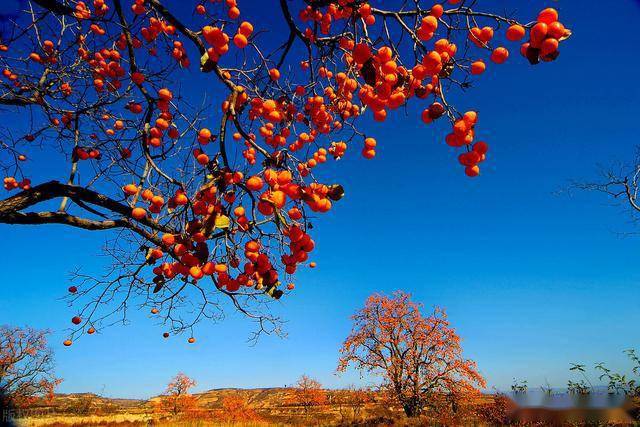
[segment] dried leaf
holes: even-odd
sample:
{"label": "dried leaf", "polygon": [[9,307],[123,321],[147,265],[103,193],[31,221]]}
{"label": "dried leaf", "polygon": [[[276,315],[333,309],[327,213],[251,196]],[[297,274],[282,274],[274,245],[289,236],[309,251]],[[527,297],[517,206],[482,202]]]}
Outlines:
{"label": "dried leaf", "polygon": [[228,228],[230,225],[230,218],[224,215],[219,215],[215,220],[215,228],[222,228],[220,229]]}

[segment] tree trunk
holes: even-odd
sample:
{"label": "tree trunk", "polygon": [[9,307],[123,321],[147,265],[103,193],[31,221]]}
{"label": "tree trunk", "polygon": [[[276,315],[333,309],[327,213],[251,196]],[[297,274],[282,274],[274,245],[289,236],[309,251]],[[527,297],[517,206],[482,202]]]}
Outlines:
{"label": "tree trunk", "polygon": [[412,398],[404,401],[402,405],[405,413],[408,418],[413,418],[419,416],[422,412],[422,406],[419,399]]}

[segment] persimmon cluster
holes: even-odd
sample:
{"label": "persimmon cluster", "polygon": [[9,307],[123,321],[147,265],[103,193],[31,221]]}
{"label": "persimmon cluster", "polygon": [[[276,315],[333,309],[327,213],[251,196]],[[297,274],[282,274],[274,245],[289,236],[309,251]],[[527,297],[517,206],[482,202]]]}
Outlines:
{"label": "persimmon cluster", "polygon": [[5,177],[3,180],[3,185],[6,190],[13,190],[19,188],[23,190],[27,190],[31,188],[31,180],[27,178],[22,179],[21,181],[17,181],[14,177]]}
{"label": "persimmon cluster", "polygon": [[[215,283],[214,291],[232,298],[237,308],[246,309],[239,299],[264,294],[277,299],[295,288],[291,277],[301,266],[316,267],[308,258],[316,245],[310,234],[312,217],[330,211],[345,193],[342,186],[322,178],[322,166],[357,152],[366,159],[373,159],[380,147],[372,129],[364,129],[367,117],[380,124],[412,103],[418,104],[424,124],[447,120],[451,127],[443,141],[455,150],[467,176],[477,176],[488,151],[487,143],[477,138],[478,116],[476,110],[459,111],[447,100],[446,91],[455,86],[468,87],[472,78],[488,71],[485,59],[475,57],[478,48],[495,64],[505,63],[510,51],[496,43],[504,26],[507,41],[528,40],[521,48],[531,63],[557,59],[559,43],[570,35],[553,8],[541,11],[536,22],[523,24],[511,18],[480,11],[452,0],[427,7],[389,11],[360,0],[280,2],[284,22],[289,31],[284,44],[264,47],[261,32],[268,24],[241,14],[237,1],[195,3],[190,21],[181,20],[181,13],[162,0],[98,0],[76,3],[69,9],[39,11],[34,17],[45,20],[62,13],[74,21],[72,33],[55,18],[36,35],[0,44],[1,98],[6,104],[39,110],[41,124],[35,124],[17,140],[2,149],[8,153],[4,186],[7,190],[30,191],[29,173],[40,173],[22,152],[58,140],[71,167],[69,176],[51,178],[74,186],[72,203],[63,202],[56,215],[39,215],[38,221],[69,221],[69,225],[95,228],[126,227],[141,243],[129,249],[139,257],[127,276],[157,314],[162,313],[172,323],[172,303],[191,290],[198,295],[207,295],[206,279]],[[199,110],[178,84],[189,73],[202,73],[214,98]],[[92,317],[79,315],[78,330],[96,329]],[[85,295],[82,287],[73,287],[73,299]],[[190,323],[176,320],[174,329],[186,329]],[[122,283],[122,278],[101,284],[108,287]]]}
{"label": "persimmon cluster", "polygon": [[[558,58],[559,54],[559,43],[569,37],[571,33],[559,20],[558,12],[552,8],[547,8],[540,12],[537,18],[537,22],[531,29],[529,33],[529,41],[521,45],[521,54],[526,57],[531,64],[536,64],[540,61],[550,62]],[[511,39],[519,40],[522,38],[513,37],[513,29]],[[520,34],[519,29],[517,34]],[[509,39],[509,32],[507,36]]]}

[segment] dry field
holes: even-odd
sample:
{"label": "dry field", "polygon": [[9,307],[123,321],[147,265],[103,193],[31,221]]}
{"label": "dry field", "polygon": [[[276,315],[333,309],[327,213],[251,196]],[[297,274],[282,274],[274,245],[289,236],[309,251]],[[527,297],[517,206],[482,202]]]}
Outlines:
{"label": "dry field", "polygon": [[[392,426],[457,425],[497,425],[502,423],[485,421],[481,414],[495,409],[499,400],[493,395],[485,395],[467,407],[467,416],[461,421],[437,423],[430,418],[408,419],[399,408],[391,408],[374,395],[373,401],[363,404],[350,404],[345,398],[349,392],[342,390],[327,390],[327,404],[306,408],[302,406],[291,404],[293,389],[285,388],[267,388],[263,389],[218,389],[196,394],[197,406],[187,413],[172,415],[158,411],[158,397],[147,400],[109,399],[90,394],[57,395],[50,406],[38,408],[39,415],[20,419],[17,425],[27,427],[68,427],[77,426],[128,427],[157,426],[198,427],[238,426],[253,427],[280,426]],[[605,420],[591,425],[636,425],[627,412],[621,409],[596,410],[589,413],[576,414],[574,410],[554,411],[536,408],[517,409],[512,420],[521,425],[586,425],[581,422],[567,424],[567,417],[585,416]],[[229,407],[224,405],[231,396],[246,405],[235,412],[231,419]]]}
{"label": "dry field", "polygon": [[[110,399],[90,394],[57,395],[50,405],[39,410],[37,416],[20,419],[18,425],[33,427],[108,426],[119,426],[126,427],[154,425],[197,426],[273,426],[340,425],[378,425],[392,422],[396,425],[402,425],[403,414],[398,410],[389,409],[380,402],[372,402],[362,405],[353,406],[340,403],[343,391],[327,391],[329,404],[312,407],[307,410],[303,407],[290,404],[292,389],[282,388],[266,388],[264,389],[218,389],[196,394],[198,409],[189,413],[174,416],[158,413],[157,408],[158,398],[153,398],[147,401],[141,400]],[[254,419],[232,422],[225,420],[223,405],[224,399],[230,396],[239,396],[246,402],[255,415]]]}

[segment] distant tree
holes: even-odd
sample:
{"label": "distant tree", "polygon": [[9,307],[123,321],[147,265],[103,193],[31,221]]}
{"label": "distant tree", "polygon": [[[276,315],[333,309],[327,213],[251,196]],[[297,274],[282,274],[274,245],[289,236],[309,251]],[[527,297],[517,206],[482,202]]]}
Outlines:
{"label": "distant tree", "polygon": [[422,316],[419,305],[411,301],[409,293],[397,292],[392,297],[376,294],[369,297],[364,307],[353,316],[354,328],[343,345],[337,370],[345,371],[350,364],[359,370],[381,375],[383,379],[382,388],[400,404],[408,417],[419,416],[427,405],[436,411],[445,409],[441,406],[446,404],[455,412],[461,400],[478,393],[478,389],[485,386],[485,381],[476,368],[475,362],[463,358],[460,338],[450,326],[444,311],[438,307],[427,317]]}
{"label": "distant tree", "polygon": [[239,394],[232,394],[234,395],[225,396],[222,400],[222,409],[221,419],[226,422],[235,423],[241,423],[260,420],[260,418],[251,406],[246,398]]}
{"label": "distant tree", "polygon": [[159,406],[161,411],[170,413],[174,416],[195,410],[197,407],[197,398],[190,394],[190,389],[196,385],[195,381],[182,373],[178,373],[168,385],[164,393],[160,398],[160,402]]}
{"label": "distant tree", "polygon": [[350,386],[345,390],[339,393],[335,397],[335,404],[337,404],[339,412],[341,416],[341,421],[346,423],[349,413],[351,416],[351,421],[356,421],[360,419],[362,410],[367,403],[373,402],[373,394],[371,390],[363,388],[358,388],[354,386]]}
{"label": "distant tree", "polygon": [[515,394],[526,394],[528,391],[528,387],[527,380],[521,380],[514,378],[511,387],[512,392]]}
{"label": "distant tree", "polygon": [[318,381],[305,375],[302,375],[296,384],[296,386],[293,391],[292,403],[303,407],[305,415],[307,415],[312,407],[328,404],[327,394]]}
{"label": "distant tree", "polygon": [[47,343],[47,331],[16,327],[0,326],[0,399],[5,399],[2,406],[9,405],[19,407],[28,406],[40,398],[52,399],[55,387],[62,381],[53,375],[54,365],[53,354]]}

